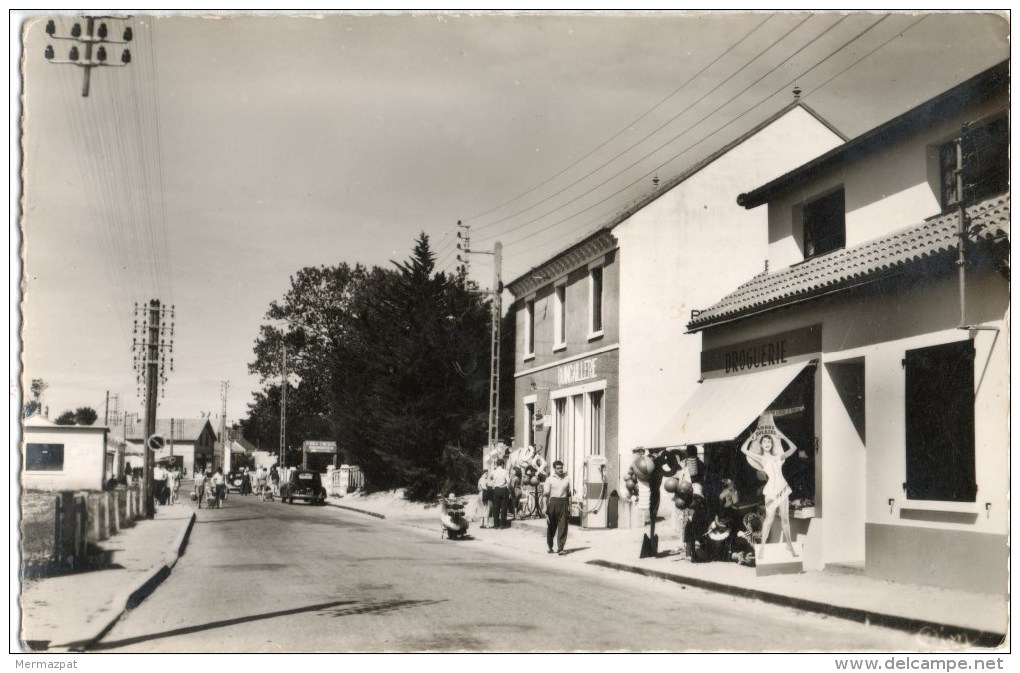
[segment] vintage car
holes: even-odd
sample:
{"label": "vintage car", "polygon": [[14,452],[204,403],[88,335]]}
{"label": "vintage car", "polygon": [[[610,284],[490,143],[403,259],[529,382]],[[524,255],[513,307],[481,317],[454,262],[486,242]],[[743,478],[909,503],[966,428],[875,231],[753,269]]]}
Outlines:
{"label": "vintage car", "polygon": [[241,493],[243,482],[243,473],[239,471],[232,471],[227,475],[226,482],[227,491]]}
{"label": "vintage car", "polygon": [[286,482],[280,486],[280,499],[286,503],[293,503],[295,499],[304,500],[313,504],[325,504],[327,490],[323,487],[319,473],[312,470],[302,469],[294,469],[290,473]]}

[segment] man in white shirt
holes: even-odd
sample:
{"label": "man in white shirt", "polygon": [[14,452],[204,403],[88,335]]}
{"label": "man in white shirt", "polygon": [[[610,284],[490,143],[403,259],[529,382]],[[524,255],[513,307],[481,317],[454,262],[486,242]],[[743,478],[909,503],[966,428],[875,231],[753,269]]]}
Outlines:
{"label": "man in white shirt", "polygon": [[496,467],[489,475],[489,485],[492,490],[492,505],[493,527],[497,529],[502,528],[508,528],[507,517],[509,502],[509,495],[510,475],[505,466],[505,460],[501,458],[496,461]]}
{"label": "man in white shirt", "polygon": [[547,541],[548,553],[554,553],[554,540],[556,543],[555,552],[561,555],[565,554],[564,548],[566,543],[570,510],[570,498],[573,494],[569,478],[565,475],[563,462],[558,460],[553,463],[554,473],[543,483],[543,497],[546,501],[544,509],[546,513],[547,523]]}

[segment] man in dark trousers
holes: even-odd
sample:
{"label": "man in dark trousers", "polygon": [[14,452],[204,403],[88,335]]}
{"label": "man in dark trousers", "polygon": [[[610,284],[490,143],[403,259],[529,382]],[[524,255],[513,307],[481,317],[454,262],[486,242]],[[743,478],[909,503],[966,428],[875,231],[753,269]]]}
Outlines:
{"label": "man in dark trousers", "polygon": [[554,553],[554,540],[556,544],[555,552],[561,555],[565,554],[564,549],[567,537],[570,508],[570,499],[572,495],[572,490],[569,478],[565,475],[563,463],[556,460],[553,464],[554,473],[543,483],[543,497],[546,501],[544,509],[546,513],[547,523],[547,541],[548,553]]}
{"label": "man in dark trousers", "polygon": [[497,529],[508,528],[507,517],[509,502],[510,475],[505,466],[505,460],[501,458],[496,461],[496,468],[489,475],[489,485],[492,490],[493,527]]}

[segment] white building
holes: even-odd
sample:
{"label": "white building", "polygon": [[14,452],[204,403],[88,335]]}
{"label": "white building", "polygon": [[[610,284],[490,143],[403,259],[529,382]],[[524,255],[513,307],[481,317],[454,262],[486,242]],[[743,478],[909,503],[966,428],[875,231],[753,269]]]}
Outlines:
{"label": "white building", "polygon": [[629,525],[629,511],[616,509],[623,477],[633,458],[632,448],[646,443],[650,428],[658,428],[697,387],[701,339],[684,333],[691,309],[715,302],[751,268],[764,269],[767,239],[765,213],[744,211],[733,199],[746,184],[770,179],[840,144],[845,139],[797,100],[702,161],[669,178],[574,245],[553,256],[507,286],[516,298],[515,408],[517,445],[533,444],[545,451],[546,460],[563,459],[567,473],[588,499],[582,522],[590,527]]}
{"label": "white building", "polygon": [[107,468],[108,463],[114,462],[108,456],[107,436],[108,428],[103,426],[58,425],[36,414],[24,420],[23,427],[22,454],[22,488],[53,491],[62,490],[101,490],[112,470]]}
{"label": "white building", "polygon": [[[761,412],[774,412],[776,424],[802,449],[783,469],[794,488],[810,495],[815,507],[798,522],[806,567],[820,568],[833,564],[858,566],[875,578],[996,593],[1007,590],[1009,487],[1009,318],[1008,63],[1002,63],[903,115],[738,198],[747,209],[768,205],[768,272],[744,268],[745,283],[692,318],[689,329],[702,335],[702,384],[665,431],[675,444],[708,443],[706,455],[732,467],[742,461],[728,459]],[[963,138],[964,210],[956,196],[957,138]]]}

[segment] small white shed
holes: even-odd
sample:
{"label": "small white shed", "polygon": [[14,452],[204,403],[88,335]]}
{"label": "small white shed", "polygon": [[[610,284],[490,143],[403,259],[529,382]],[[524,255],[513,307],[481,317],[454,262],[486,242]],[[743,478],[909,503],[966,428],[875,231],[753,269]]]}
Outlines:
{"label": "small white shed", "polygon": [[106,477],[108,427],[101,426],[58,425],[38,415],[24,419],[22,446],[22,488],[53,491],[62,490],[101,490]]}

